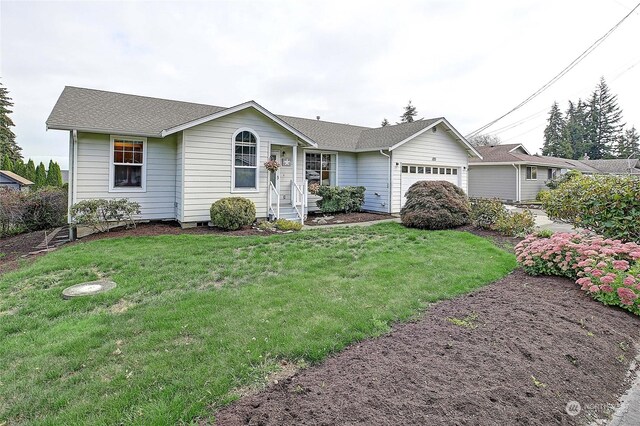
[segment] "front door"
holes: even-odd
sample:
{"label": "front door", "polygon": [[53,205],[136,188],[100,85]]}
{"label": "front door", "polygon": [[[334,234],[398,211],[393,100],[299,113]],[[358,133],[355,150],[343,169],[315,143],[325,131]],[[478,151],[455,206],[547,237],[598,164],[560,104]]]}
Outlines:
{"label": "front door", "polygon": [[[271,182],[279,193],[280,193],[280,170],[279,170],[275,172],[269,172],[269,178]],[[270,156],[270,160],[274,160],[281,164],[280,153],[278,149],[273,150],[272,148]]]}

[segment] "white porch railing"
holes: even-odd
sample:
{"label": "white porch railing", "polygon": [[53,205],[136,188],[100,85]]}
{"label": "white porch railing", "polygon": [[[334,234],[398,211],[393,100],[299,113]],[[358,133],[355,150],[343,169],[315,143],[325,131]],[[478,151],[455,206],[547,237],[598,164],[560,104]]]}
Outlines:
{"label": "white porch railing", "polygon": [[296,184],[292,179],[290,182],[290,189],[291,199],[292,205],[296,212],[299,218],[301,223],[304,224],[304,221],[307,215],[307,180],[304,180],[302,184]]}
{"label": "white porch railing", "polygon": [[[276,218],[280,218],[280,196],[278,191],[271,180],[269,181],[268,200],[268,204],[269,214]],[[275,198],[275,209],[273,203],[274,199]],[[275,193],[275,197],[274,196]]]}

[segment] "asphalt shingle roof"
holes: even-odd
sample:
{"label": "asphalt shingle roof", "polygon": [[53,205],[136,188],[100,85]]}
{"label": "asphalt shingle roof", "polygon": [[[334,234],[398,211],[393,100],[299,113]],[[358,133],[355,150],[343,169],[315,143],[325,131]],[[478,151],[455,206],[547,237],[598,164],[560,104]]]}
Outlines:
{"label": "asphalt shingle roof", "polygon": [[336,123],[303,118],[278,115],[278,117],[317,143],[320,148],[338,150],[355,150],[360,136],[363,131],[368,129],[367,127]]}
{"label": "asphalt shingle roof", "polygon": [[144,136],[159,136],[162,131],[217,112],[226,109],[222,107],[118,93],[99,90],[72,87],[66,86],[46,122],[49,128],[79,129],[110,132],[119,132]]}
{"label": "asphalt shingle roof", "polygon": [[598,170],[602,173],[611,174],[627,174],[631,171],[632,174],[640,174],[640,159],[600,159],[598,160],[579,160],[584,164]]}
{"label": "asphalt shingle roof", "polygon": [[33,185],[34,183],[29,180],[10,171],[4,170],[0,170],[0,173],[21,184],[27,186]]}
{"label": "asphalt shingle roof", "polygon": [[[46,122],[48,128],[65,129],[74,129],[97,132],[133,134],[144,136],[159,137],[163,131],[227,109],[223,107],[185,102],[68,86],[64,89]],[[348,151],[386,149],[405,139],[436,122],[440,118],[418,120],[413,122],[374,128],[288,116],[278,114],[279,118],[318,144],[319,148]]]}
{"label": "asphalt shingle roof", "polygon": [[536,165],[545,165],[554,167],[576,169],[584,172],[591,173],[597,172],[593,168],[580,162],[580,161],[554,157],[533,155],[530,155],[515,151],[510,152],[520,144],[505,144],[503,145],[482,146],[476,147],[484,159],[471,158],[469,162],[473,164],[492,163],[526,163]]}

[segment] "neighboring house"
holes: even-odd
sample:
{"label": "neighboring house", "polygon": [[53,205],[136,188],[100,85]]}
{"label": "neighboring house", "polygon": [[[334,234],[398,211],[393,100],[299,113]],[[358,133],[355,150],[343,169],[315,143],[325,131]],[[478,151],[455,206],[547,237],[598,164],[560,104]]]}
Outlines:
{"label": "neighboring house", "polygon": [[34,183],[10,171],[0,170],[0,188],[8,188],[23,191],[28,191]]}
{"label": "neighboring house", "polygon": [[62,180],[63,184],[65,184],[69,182],[69,171],[67,170],[61,170]]}
{"label": "neighboring house", "polygon": [[578,170],[586,174],[594,174],[599,172],[595,169],[579,161],[545,156],[531,155],[522,144],[503,144],[505,145],[481,146],[476,148],[483,158],[470,159],[469,170],[469,196],[481,198],[496,198],[511,202],[529,201],[534,200],[539,191],[546,188],[545,182],[570,170]]}
{"label": "neighboring house", "polygon": [[[307,194],[308,183],[343,186],[360,185],[366,188],[364,209],[368,211],[398,213],[404,202],[403,195],[412,183],[422,180],[447,180],[467,191],[468,160],[482,157],[444,117],[379,128],[371,128],[274,114],[253,101],[228,108],[66,86],[47,121],[47,129],[69,130],[69,203],[98,198],[128,198],[141,204],[141,219],[175,219],[184,225],[208,222],[211,203],[223,197],[236,196],[249,198],[255,203],[258,217],[284,217],[301,221],[308,209],[315,209],[315,198]],[[262,163],[275,158],[282,166],[276,174],[268,173]]]}
{"label": "neighboring house", "polygon": [[640,159],[611,159],[589,160],[580,160],[580,162],[597,170],[600,174],[621,175],[640,175]]}

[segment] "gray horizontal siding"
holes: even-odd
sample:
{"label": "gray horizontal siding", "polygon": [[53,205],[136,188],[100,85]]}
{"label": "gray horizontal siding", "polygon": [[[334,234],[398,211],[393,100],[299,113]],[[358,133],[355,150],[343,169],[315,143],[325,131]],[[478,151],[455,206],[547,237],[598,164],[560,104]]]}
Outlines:
{"label": "gray horizontal siding", "polygon": [[357,164],[357,157],[355,153],[343,152],[339,152],[337,156],[338,184],[340,186],[354,186],[358,185]]}
{"label": "gray horizontal siding", "polygon": [[521,201],[527,201],[534,200],[539,192],[544,189],[547,189],[546,183],[549,168],[545,167],[537,166],[537,180],[526,180],[526,166],[521,166]]}
{"label": "gray horizontal siding", "polygon": [[110,135],[100,134],[80,133],[78,137],[76,195],[75,202],[84,200],[101,198],[106,199],[125,198],[140,203],[141,207],[140,219],[175,219],[176,155],[176,136],[171,136],[163,139],[153,138],[147,138],[145,159],[146,165],[146,192],[109,192],[110,142]]}
{"label": "gray horizontal siding", "polygon": [[377,152],[362,152],[357,155],[357,171],[358,175],[357,186],[365,186],[365,202],[363,207],[365,210],[379,212],[389,212],[389,158]]}

